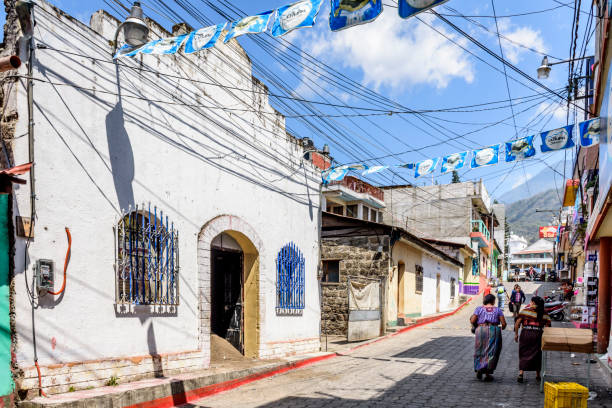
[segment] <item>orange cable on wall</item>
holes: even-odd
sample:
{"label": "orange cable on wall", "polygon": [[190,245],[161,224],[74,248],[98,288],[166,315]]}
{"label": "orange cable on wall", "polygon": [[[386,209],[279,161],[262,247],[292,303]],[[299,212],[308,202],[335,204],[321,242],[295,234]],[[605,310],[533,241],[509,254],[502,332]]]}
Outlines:
{"label": "orange cable on wall", "polygon": [[35,360],[35,366],[37,370],[39,386],[39,390],[41,395],[45,397],[47,397],[47,396],[42,387],[41,371],[37,360]]}
{"label": "orange cable on wall", "polygon": [[53,292],[49,291],[48,293],[52,295],[58,295],[62,293],[65,289],[66,283],[67,269],[70,258],[71,248],[71,235],[68,227],[65,228],[68,242],[68,247],[65,259],[64,266],[64,273],[63,282],[62,286],[60,290],[56,292]]}

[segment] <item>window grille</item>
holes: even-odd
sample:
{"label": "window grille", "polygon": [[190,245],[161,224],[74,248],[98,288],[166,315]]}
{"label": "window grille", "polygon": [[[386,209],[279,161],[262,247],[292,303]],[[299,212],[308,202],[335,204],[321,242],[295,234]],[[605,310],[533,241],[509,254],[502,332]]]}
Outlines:
{"label": "window grille", "polygon": [[450,285],[450,297],[453,298],[455,297],[456,289],[455,290],[456,282],[455,278],[451,278]]}
{"label": "window grille", "polygon": [[277,265],[277,309],[286,310],[303,310],[305,307],[305,259],[298,247],[293,243],[289,243],[282,248],[278,254],[276,263]]}
{"label": "window grille", "polygon": [[152,212],[150,204],[146,210],[144,205],[124,214],[117,225],[116,295],[116,302],[120,304],[149,305],[179,305],[178,281],[179,277],[178,246],[178,233],[163,212],[158,213],[155,206]]}
{"label": "window grille", "polygon": [[415,284],[416,282],[415,292],[420,293],[424,292],[423,291],[423,267],[420,265],[415,265],[415,271],[416,269],[415,278]]}

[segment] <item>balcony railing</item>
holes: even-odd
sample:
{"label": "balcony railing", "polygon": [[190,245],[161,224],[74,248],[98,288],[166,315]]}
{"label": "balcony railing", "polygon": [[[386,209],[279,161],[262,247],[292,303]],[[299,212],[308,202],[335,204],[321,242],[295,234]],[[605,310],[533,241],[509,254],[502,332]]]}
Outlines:
{"label": "balcony railing", "polygon": [[339,185],[343,186],[355,192],[363,194],[367,194],[381,201],[384,201],[384,192],[380,189],[365,182],[357,178],[350,176],[346,176],[342,181],[332,182],[329,184],[330,186]]}
{"label": "balcony railing", "polygon": [[490,233],[483,221],[479,220],[472,220],[472,232],[479,232],[483,234],[483,236],[485,236],[487,241],[490,241]]}

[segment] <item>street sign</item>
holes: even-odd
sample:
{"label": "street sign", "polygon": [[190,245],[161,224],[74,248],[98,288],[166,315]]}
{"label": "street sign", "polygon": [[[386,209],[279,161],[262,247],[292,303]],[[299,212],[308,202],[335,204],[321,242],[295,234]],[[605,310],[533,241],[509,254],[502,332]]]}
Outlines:
{"label": "street sign", "polygon": [[556,238],[557,236],[557,227],[555,226],[543,226],[545,227],[540,227],[539,232],[540,239],[541,238]]}

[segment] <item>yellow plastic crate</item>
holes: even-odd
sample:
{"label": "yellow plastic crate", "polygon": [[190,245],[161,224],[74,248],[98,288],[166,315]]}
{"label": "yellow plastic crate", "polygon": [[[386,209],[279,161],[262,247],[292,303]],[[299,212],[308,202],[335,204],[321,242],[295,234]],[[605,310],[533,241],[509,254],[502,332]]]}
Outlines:
{"label": "yellow plastic crate", "polygon": [[587,408],[587,401],[589,396],[589,392],[587,388],[579,384],[566,382],[556,383],[546,382],[544,386],[545,400],[544,408]]}

